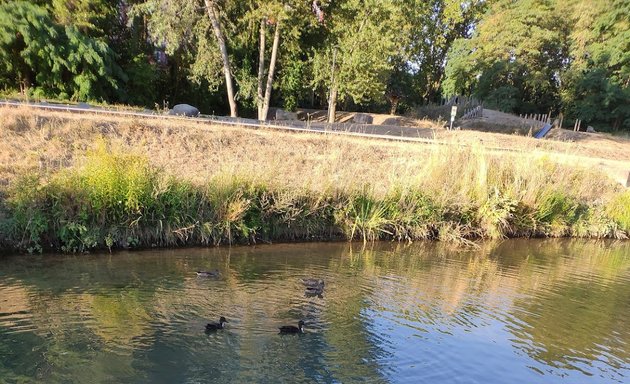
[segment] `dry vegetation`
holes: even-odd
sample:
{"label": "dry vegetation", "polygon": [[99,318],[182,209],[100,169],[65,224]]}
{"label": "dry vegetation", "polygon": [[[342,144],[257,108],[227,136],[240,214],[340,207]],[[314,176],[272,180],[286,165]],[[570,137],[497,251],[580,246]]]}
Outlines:
{"label": "dry vegetation", "polygon": [[[80,225],[90,232],[92,226],[100,228],[93,241],[66,249],[129,245],[127,239],[133,237],[138,245],[167,245],[232,241],[237,238],[233,233],[241,231],[240,241],[337,237],[370,239],[389,238],[407,239],[434,238],[460,240],[464,238],[541,235],[562,236],[626,236],[624,221],[608,217],[606,207],[614,203],[626,209],[621,188],[597,168],[564,165],[555,158],[577,156],[569,151],[550,153],[548,149],[510,152],[490,150],[472,140],[465,146],[420,144],[346,137],[247,129],[209,125],[193,121],[167,121],[43,112],[27,109],[2,109],[0,133],[0,191],[5,193],[5,217],[20,206],[27,212],[55,203],[57,196],[94,186],[92,176],[111,166],[123,173],[139,172],[137,180],[146,184],[148,199],[155,198],[165,189],[185,190],[190,200],[187,216],[174,218],[167,226],[154,213],[152,221],[145,222],[142,230],[132,227],[148,217],[139,200],[113,224],[102,217]],[[25,217],[22,229],[5,230],[5,244],[11,237],[23,239],[13,246],[26,249],[39,239],[23,241],[33,218]],[[279,215],[281,224],[294,231],[274,238],[269,229],[263,230],[270,215]],[[295,228],[296,224],[326,211],[323,221],[307,230]],[[191,206],[208,201],[206,223]],[[156,225],[157,219],[165,234],[154,233],[145,240],[140,235]],[[262,216],[253,224],[247,221],[253,205]],[[77,217],[62,220],[53,227],[58,231],[68,223],[77,224]],[[63,211],[61,216],[86,211],[85,205]],[[525,148],[533,139],[515,138],[515,146]],[[52,236],[50,224],[36,236]],[[52,246],[63,247],[64,240],[48,240]],[[218,217],[216,204],[225,204],[222,217]],[[25,188],[24,175],[36,175]],[[33,189],[45,193],[34,197],[28,192]],[[461,141],[442,137],[442,141],[457,144]],[[212,227],[205,236],[202,229],[205,223]],[[561,146],[566,143],[545,143],[545,147]],[[17,198],[18,190],[31,197]],[[141,165],[127,169],[125,163]],[[76,196],[63,201],[81,201]],[[84,203],[93,206],[95,201],[87,199]],[[223,195],[213,190],[232,191]],[[114,225],[116,230],[103,228]],[[121,199],[129,198],[126,191]]]}
{"label": "dry vegetation", "polygon": [[[300,134],[209,125],[191,121],[161,121],[156,119],[106,118],[96,115],[76,115],[27,109],[0,108],[0,186],[6,186],[11,179],[29,170],[46,174],[75,165],[98,140],[102,139],[113,148],[147,156],[152,164],[180,177],[200,183],[220,174],[238,174],[277,185],[323,189],[333,186],[337,188],[352,188],[367,184],[386,191],[394,184],[409,184],[427,187],[435,185],[434,178],[430,177],[439,163],[456,179],[457,169],[469,164],[469,156],[483,153],[507,167],[511,164],[523,168],[520,172],[536,172],[531,165],[534,159],[546,158],[571,165],[579,173],[583,168],[580,163],[595,159],[601,166],[630,160],[630,143],[621,139],[609,138],[592,141],[581,140],[576,143],[537,140],[501,134],[470,132],[435,132],[436,141],[454,145],[440,146],[313,134]],[[487,148],[507,147],[517,152],[495,152]],[[454,150],[455,145],[464,145],[462,150]],[[553,135],[565,139],[561,132]],[[599,194],[597,187],[592,193]]]}

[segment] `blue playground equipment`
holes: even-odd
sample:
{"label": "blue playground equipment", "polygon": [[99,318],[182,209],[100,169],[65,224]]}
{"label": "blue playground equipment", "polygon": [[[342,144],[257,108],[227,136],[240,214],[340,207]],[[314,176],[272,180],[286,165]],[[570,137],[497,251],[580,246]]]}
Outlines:
{"label": "blue playground equipment", "polygon": [[547,133],[551,130],[552,126],[551,124],[545,124],[534,136],[534,138],[539,139],[543,138]]}

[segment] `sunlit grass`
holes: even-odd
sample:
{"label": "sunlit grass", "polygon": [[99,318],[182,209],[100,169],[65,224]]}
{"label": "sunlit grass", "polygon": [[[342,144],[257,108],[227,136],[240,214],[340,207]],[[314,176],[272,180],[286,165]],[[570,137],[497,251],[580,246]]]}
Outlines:
{"label": "sunlit grass", "polygon": [[461,244],[472,240],[527,236],[627,237],[630,224],[628,193],[594,170],[563,165],[542,152],[494,152],[482,146],[432,146],[329,136],[285,134],[271,131],[256,131],[222,127],[168,126],[163,123],[131,120],[68,120],[17,113],[6,116],[2,130],[4,155],[0,157],[0,195],[0,241],[3,246],[31,251],[61,249],[68,252],[108,248],[192,245],[249,244],[257,242],[341,239],[367,241],[387,239],[402,241],[434,239]]}

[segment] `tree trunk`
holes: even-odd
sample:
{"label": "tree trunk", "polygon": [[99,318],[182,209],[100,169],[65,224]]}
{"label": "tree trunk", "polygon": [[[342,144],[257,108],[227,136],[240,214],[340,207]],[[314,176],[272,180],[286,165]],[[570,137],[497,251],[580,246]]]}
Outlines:
{"label": "tree trunk", "polygon": [[338,89],[337,85],[333,84],[331,88],[331,92],[329,100],[328,109],[328,123],[334,123],[335,121],[336,109],[337,97]]}
{"label": "tree trunk", "polygon": [[260,26],[260,33],[259,56],[258,81],[257,95],[257,99],[258,119],[263,121],[265,118],[262,113],[263,107],[263,83],[265,64],[265,19],[262,19]]}
{"label": "tree trunk", "polygon": [[395,115],[399,104],[400,99],[396,97],[392,97],[390,101],[391,101],[391,105],[390,112],[391,115]]}
{"label": "tree trunk", "polygon": [[231,113],[231,117],[238,117],[237,105],[235,100],[233,84],[228,55],[225,40],[219,21],[218,14],[214,0],[204,0],[207,12],[211,22],[217,41],[221,53],[226,84]]}
{"label": "tree trunk", "polygon": [[[328,123],[334,123],[335,121],[337,97],[338,91],[338,87],[335,81],[335,76],[336,54],[337,52],[336,47],[333,47],[333,52],[331,72],[331,86],[329,98],[328,103]],[[360,30],[365,22],[365,19],[363,23],[359,29]]]}
{"label": "tree trunk", "polygon": [[269,66],[269,71],[267,81],[263,106],[262,111],[262,117],[266,121],[269,108],[270,100],[275,68],[280,37],[280,22],[278,21],[276,25],[272,50],[272,53]]}

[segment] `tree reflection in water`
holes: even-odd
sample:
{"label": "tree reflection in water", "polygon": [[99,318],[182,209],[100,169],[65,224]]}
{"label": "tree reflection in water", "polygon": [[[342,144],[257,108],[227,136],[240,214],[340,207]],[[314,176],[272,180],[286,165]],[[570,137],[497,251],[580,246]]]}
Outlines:
{"label": "tree reflection in water", "polygon": [[[630,366],[630,252],[629,243],[535,240],[514,240],[497,243],[483,243],[476,249],[455,249],[436,242],[410,245],[378,243],[363,248],[354,244],[300,244],[234,248],[193,249],[78,256],[15,256],[0,260],[0,375],[5,381],[88,382],[134,381],[153,382],[337,382],[472,381],[495,382],[622,381]],[[323,297],[305,297],[301,278],[314,276],[327,281]],[[204,323],[223,315],[230,321],[226,330],[208,335],[203,332]],[[296,323],[304,318],[307,334],[278,336],[277,326]],[[195,270],[221,270],[220,279],[197,279]]]}

